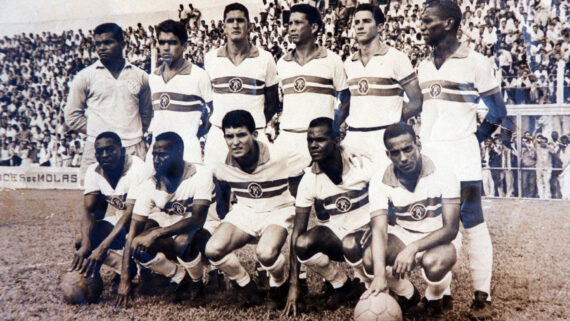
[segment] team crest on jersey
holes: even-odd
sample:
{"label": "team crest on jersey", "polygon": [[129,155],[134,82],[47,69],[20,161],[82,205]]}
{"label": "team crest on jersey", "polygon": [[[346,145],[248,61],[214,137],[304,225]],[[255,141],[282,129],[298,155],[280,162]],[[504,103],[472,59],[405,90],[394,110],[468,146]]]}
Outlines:
{"label": "team crest on jersey", "polygon": [[163,109],[167,109],[170,103],[170,98],[168,94],[162,94],[160,97],[160,108]]}
{"label": "team crest on jersey", "polygon": [[169,209],[170,214],[183,215],[186,213],[186,208],[182,203],[178,202],[173,202],[175,203],[172,203]]}
{"label": "team crest on jersey", "polygon": [[423,204],[419,203],[417,203],[412,206],[410,210],[411,217],[415,220],[419,221],[425,218],[427,214],[427,212],[426,208]]}
{"label": "team crest on jersey", "polygon": [[358,86],[358,90],[360,94],[366,95],[368,92],[369,88],[369,84],[367,80],[365,79],[363,79],[359,81]]}
{"label": "team crest on jersey", "polygon": [[241,79],[239,78],[233,78],[229,80],[229,91],[235,93],[239,92],[242,88],[243,87],[243,83]]}
{"label": "team crest on jersey", "polygon": [[345,213],[349,211],[352,205],[352,204],[349,198],[342,196],[344,197],[339,197],[335,202],[336,207],[340,212]]}
{"label": "team crest on jersey", "polygon": [[262,188],[259,184],[255,183],[250,183],[247,188],[250,195],[255,198],[259,198],[262,196],[263,192]]}
{"label": "team crest on jersey", "polygon": [[430,86],[430,92],[429,92],[431,97],[434,98],[435,98],[439,97],[442,91],[442,87],[440,84],[436,83]]}
{"label": "team crest on jersey", "polygon": [[108,201],[112,206],[119,210],[125,210],[126,208],[126,206],[124,202],[121,198],[122,197],[115,196],[113,196],[109,198]]}
{"label": "team crest on jersey", "polygon": [[127,87],[130,93],[134,95],[138,94],[140,90],[140,84],[135,79],[131,79],[127,81]]}
{"label": "team crest on jersey", "polygon": [[303,77],[299,77],[295,79],[294,84],[294,88],[296,92],[302,92],[305,90],[306,86],[306,81]]}

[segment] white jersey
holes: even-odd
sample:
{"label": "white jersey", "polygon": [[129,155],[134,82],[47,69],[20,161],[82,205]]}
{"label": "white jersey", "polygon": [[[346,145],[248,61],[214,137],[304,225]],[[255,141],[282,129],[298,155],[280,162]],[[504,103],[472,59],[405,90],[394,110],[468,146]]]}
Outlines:
{"label": "white jersey", "polygon": [[151,174],[145,170],[144,162],[136,156],[126,155],[123,171],[119,180],[115,188],[110,185],[101,166],[97,163],[90,165],[86,172],[84,184],[84,195],[98,192],[102,194],[106,200],[115,210],[114,216],[121,216],[126,208],[127,199],[133,203],[136,198],[136,187]]}
{"label": "white jersey", "polygon": [[322,224],[326,223],[330,221],[339,226],[350,226],[354,229],[359,228],[369,223],[369,182],[371,178],[372,168],[370,159],[360,155],[351,154],[342,148],[341,152],[343,165],[342,182],[336,186],[320,168],[315,161],[311,167],[306,169],[303,177],[300,182],[296,199],[296,207],[310,207],[314,205],[318,222]]}
{"label": "white jersey", "polygon": [[351,95],[350,106],[350,113],[346,121],[349,126],[358,129],[370,129],[376,127],[385,126],[401,121],[404,91],[403,86],[416,79],[416,75],[409,59],[406,54],[382,43],[379,49],[364,67],[359,50],[343,63],[347,76]]}
{"label": "white jersey", "polygon": [[499,84],[493,74],[493,68],[487,58],[471,49],[464,43],[437,69],[431,56],[421,62],[418,68],[418,78],[423,96],[423,104],[421,116],[421,126],[420,137],[423,144],[433,141],[452,141],[464,139],[474,134],[477,128],[476,115],[477,107],[481,97],[491,95],[500,91]]}
{"label": "white jersey", "polygon": [[226,113],[234,110],[241,109],[246,110],[252,114],[257,128],[264,128],[266,124],[264,111],[265,103],[265,88],[273,86],[277,84],[277,80],[276,65],[272,55],[266,51],[252,45],[247,57],[237,67],[232,63],[228,57],[227,47],[225,46],[206,53],[204,60],[204,66],[210,77],[213,87],[213,92],[214,110],[210,120],[212,124],[220,128],[222,120]]}
{"label": "white jersey", "polygon": [[294,200],[289,191],[288,179],[290,175],[290,171],[287,166],[287,157],[281,153],[278,153],[278,149],[267,146],[261,142],[257,141],[257,145],[259,148],[259,158],[257,166],[252,173],[247,173],[242,170],[236,160],[229,153],[225,163],[215,163],[212,168],[215,177],[220,181],[227,182],[231,188],[237,199],[236,207],[245,208],[253,212],[267,212],[292,206],[294,204]]}
{"label": "white jersey", "polygon": [[318,55],[301,66],[294,58],[294,51],[288,53],[277,62],[277,69],[283,94],[283,112],[280,119],[280,128],[287,130],[307,130],[311,120],[322,117],[334,118],[334,113],[336,93],[348,88],[346,77],[341,59],[338,55],[323,47],[318,47]]}
{"label": "white jersey", "polygon": [[209,216],[214,206],[210,206],[212,202],[214,193],[214,186],[212,174],[210,170],[204,166],[192,164],[186,161],[183,175],[177,188],[172,194],[168,192],[163,182],[154,175],[143,183],[138,191],[137,200],[133,209],[133,213],[140,216],[153,218],[153,214],[167,215],[172,219],[159,222],[161,227],[171,225],[184,218],[191,216],[192,212],[192,208],[194,204],[210,205]]}
{"label": "white jersey", "polygon": [[370,182],[370,212],[372,217],[394,213],[396,224],[409,231],[426,233],[439,229],[443,226],[442,213],[443,202],[455,202],[459,205],[460,191],[460,185],[453,173],[438,167],[426,156],[422,156],[422,168],[414,190],[410,191],[400,183],[396,175],[393,164],[388,166],[382,175],[375,175]]}

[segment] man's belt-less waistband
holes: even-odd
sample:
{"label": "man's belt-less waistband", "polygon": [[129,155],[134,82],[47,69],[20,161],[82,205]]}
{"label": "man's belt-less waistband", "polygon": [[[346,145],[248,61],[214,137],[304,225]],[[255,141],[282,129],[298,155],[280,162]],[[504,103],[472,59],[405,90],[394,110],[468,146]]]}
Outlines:
{"label": "man's belt-less waistband", "polygon": [[383,125],[385,126],[369,127],[356,127],[348,126],[348,130],[350,131],[361,132],[368,132],[373,131],[382,130],[386,129],[389,125]]}

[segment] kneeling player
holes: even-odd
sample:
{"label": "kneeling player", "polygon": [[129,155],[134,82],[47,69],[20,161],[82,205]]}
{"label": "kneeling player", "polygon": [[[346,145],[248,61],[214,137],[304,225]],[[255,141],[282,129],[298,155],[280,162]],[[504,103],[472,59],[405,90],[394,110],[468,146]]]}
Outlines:
{"label": "kneeling player", "polygon": [[[208,215],[214,189],[212,174],[206,167],[192,164],[184,161],[184,146],[181,137],[173,132],[165,132],[156,137],[152,152],[155,174],[144,182],[137,190],[137,196],[125,251],[125,257],[129,253],[144,267],[156,273],[170,278],[171,284],[175,289],[175,299],[180,299],[181,290],[185,290],[191,299],[198,295],[202,287],[201,277],[203,273],[200,253],[204,248],[210,232],[203,228]],[[118,304],[127,304],[127,296],[130,291],[130,280],[128,275],[122,275],[119,290]],[[127,270],[130,262],[127,257],[123,259],[123,270]],[[186,276],[187,272],[194,282],[190,281]],[[186,286],[190,286],[190,290],[186,291]]]}
{"label": "kneeling player", "polygon": [[256,285],[233,252],[250,242],[257,241],[257,246],[255,250],[256,257],[263,269],[269,273],[270,279],[269,306],[273,308],[283,307],[286,292],[285,257],[280,253],[292,223],[294,212],[294,200],[288,189],[288,173],[286,157],[271,147],[257,140],[254,120],[249,112],[241,110],[227,112],[222,121],[222,127],[229,152],[225,162],[214,164],[213,170],[215,178],[221,182],[223,194],[220,198],[228,202],[230,191],[235,194],[237,201],[214,233],[206,246],[206,254],[214,266],[219,268],[227,277],[238,285],[238,295],[246,305],[261,304],[262,296]]}
{"label": "kneeling player", "polygon": [[[123,248],[126,234],[125,227],[130,223],[130,210],[133,204],[131,188],[139,184],[143,161],[135,156],[126,155],[125,150],[118,135],[112,132],[103,132],[97,136],[94,144],[97,163],[90,166],[86,173],[84,187],[84,214],[81,221],[81,230],[76,242],[76,251],[72,264],[72,270],[77,270],[87,275],[98,273],[102,263],[107,265],[117,273],[121,272],[121,254],[116,251]],[[113,210],[107,211],[109,203]]]}
{"label": "kneeling player", "polygon": [[[460,185],[452,173],[438,167],[427,157],[421,154],[413,129],[404,123],[389,125],[384,134],[384,140],[388,156],[392,163],[386,170],[375,175],[370,182],[370,195],[371,237],[365,241],[364,263],[367,271],[374,273],[374,278],[365,296],[377,294],[390,288],[396,295],[404,313],[410,315],[441,316],[443,309],[443,300],[444,292],[451,282],[451,269],[455,263],[461,244],[461,238],[458,234]],[[428,285],[422,302],[416,306],[420,295],[411,282],[404,277],[417,265],[422,268],[422,274]],[[388,212],[395,215],[395,225],[388,225]],[[392,266],[392,272],[385,272],[386,265]]]}
{"label": "kneeling player", "polygon": [[[351,154],[339,146],[338,136],[333,130],[333,119],[322,117],[311,121],[308,129],[307,142],[313,165],[306,169],[300,183],[296,199],[296,212],[294,228],[292,233],[290,265],[291,271],[289,296],[285,313],[291,312],[296,315],[296,305],[299,295],[297,260],[318,273],[330,283],[326,304],[327,308],[335,308],[347,298],[352,290],[351,283],[347,276],[329,260],[353,262],[357,275],[363,280],[360,240],[369,222],[368,197],[368,184],[371,177],[371,159],[362,156]],[[310,211],[314,204],[318,222],[316,226],[307,231],[307,227]]]}

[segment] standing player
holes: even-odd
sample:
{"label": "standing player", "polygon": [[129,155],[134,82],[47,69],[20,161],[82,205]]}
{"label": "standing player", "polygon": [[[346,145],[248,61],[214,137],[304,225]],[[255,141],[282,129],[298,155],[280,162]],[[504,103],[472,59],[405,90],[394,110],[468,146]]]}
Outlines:
{"label": "standing player", "polygon": [[[248,110],[254,118],[256,129],[263,130],[277,111],[279,105],[276,66],[272,54],[253,45],[249,42],[250,24],[248,9],[240,3],[232,3],[224,8],[224,30],[227,42],[225,46],[212,51],[205,55],[204,64],[213,84],[213,109],[210,120],[212,126],[209,131],[206,144],[204,157],[205,163],[224,161],[228,150],[221,127],[222,120],[226,113],[236,109]],[[263,135],[257,139],[267,143],[267,138]]]}
{"label": "standing player", "polygon": [[70,130],[75,130],[87,135],[81,165],[83,174],[88,166],[96,162],[94,147],[94,141],[97,135],[106,131],[112,131],[118,134],[127,153],[144,159],[146,152],[146,146],[141,137],[147,130],[152,118],[152,107],[148,76],[144,71],[129,63],[123,57],[124,38],[122,29],[114,23],[106,23],[98,26],[93,30],[95,45],[99,60],[76,75],[70,87],[70,91],[66,106],[64,110],[66,123]]}
{"label": "standing player", "polygon": [[[137,196],[124,253],[122,270],[127,271],[130,264],[129,256],[133,257],[144,267],[169,278],[175,290],[175,300],[180,299],[184,291],[192,298],[196,297],[202,289],[201,279],[203,271],[200,257],[210,233],[204,226],[208,216],[214,188],[212,173],[204,166],[196,165],[184,161],[184,145],[181,137],[173,132],[166,132],[156,136],[153,148],[153,159],[155,174],[140,185],[137,190]],[[122,272],[117,304],[126,306],[130,288],[130,276]],[[187,271],[193,282],[186,278]],[[190,284],[190,291],[185,287]]]}
{"label": "standing player", "polygon": [[[322,27],[322,21],[319,11],[314,7],[307,4],[299,4],[292,7],[289,25],[289,37],[296,46],[294,50],[289,52],[278,61],[277,68],[283,93],[283,112],[280,119],[280,126],[281,132],[276,144],[281,147],[289,150],[290,166],[295,172],[296,177],[291,179],[291,188],[295,195],[302,170],[310,164],[311,158],[307,149],[299,146],[305,146],[307,129],[310,121],[316,118],[323,117],[334,118],[336,97],[340,99],[339,111],[348,110],[350,95],[341,58],[331,51],[319,46],[316,42],[317,33]],[[337,118],[336,126],[340,125],[344,119],[342,115]]]}
{"label": "standing player", "polygon": [[[118,135],[112,132],[103,132],[96,137],[94,144],[97,163],[92,165],[87,169],[84,186],[84,215],[82,216],[80,236],[76,241],[76,250],[71,268],[87,274],[97,273],[102,264],[106,264],[117,273],[121,273],[121,255],[115,251],[123,248],[126,234],[125,228],[130,222],[130,211],[134,203],[133,189],[144,179],[143,161],[135,156],[127,155]],[[111,209],[107,210],[110,204]]]}
{"label": "standing player", "polygon": [[[291,239],[290,262],[290,286],[285,314],[292,312],[296,315],[296,305],[300,297],[297,260],[314,270],[329,283],[329,293],[326,293],[326,306],[331,309],[336,309],[352,292],[351,282],[343,271],[330,261],[346,261],[355,268],[355,274],[364,281],[360,240],[369,222],[369,211],[368,182],[370,181],[372,168],[370,159],[349,153],[339,146],[339,137],[331,118],[321,117],[311,121],[308,128],[307,141],[310,154],[313,162],[311,167],[306,169],[300,183],[296,199],[295,220]],[[318,224],[307,231],[309,215],[314,205]]]}
{"label": "standing player", "polygon": [[[257,246],[255,250],[256,258],[264,270],[268,272],[270,289],[268,300],[271,308],[283,307],[287,288],[285,273],[286,264],[285,258],[280,252],[292,223],[294,212],[294,200],[288,189],[288,172],[286,156],[279,153],[274,149],[256,139],[255,123],[251,113],[241,110],[235,110],[226,114],[222,121],[222,126],[229,151],[225,163],[212,164],[215,178],[235,194],[237,201],[212,236],[206,247],[206,254],[212,264],[238,284],[238,294],[246,304],[261,304],[262,297],[256,285],[233,252],[250,242],[257,241]],[[224,188],[221,198],[228,202],[230,192]]]}
{"label": "standing player", "polygon": [[[441,317],[443,310],[443,300],[444,292],[451,282],[451,269],[455,263],[461,244],[461,236],[457,237],[459,228],[460,188],[455,176],[450,172],[435,165],[428,157],[422,155],[412,127],[403,123],[395,123],[386,129],[383,139],[392,164],[383,171],[377,173],[370,182],[370,197],[371,237],[365,241],[364,263],[367,271],[373,272],[374,278],[364,298],[371,294],[375,295],[390,288],[397,295],[398,301],[404,313],[422,317]],[[414,306],[419,300],[419,292],[405,276],[418,265],[422,268],[422,274],[427,283],[425,297],[419,305]],[[388,225],[388,212],[395,216],[395,225]],[[386,265],[393,267],[391,273],[386,272]]]}
{"label": "standing player", "polygon": [[[475,296],[471,309],[471,317],[481,319],[491,317],[490,292],[492,269],[492,243],[482,211],[481,200],[481,160],[479,144],[495,131],[506,115],[506,109],[500,91],[500,86],[493,74],[493,70],[487,58],[471,49],[464,43],[458,43],[457,34],[462,15],[459,8],[453,1],[428,1],[422,19],[422,32],[427,44],[434,48],[433,54],[419,64],[418,76],[424,99],[421,117],[422,121],[420,136],[425,154],[432,158],[439,166],[451,169],[460,182],[461,188],[461,219],[469,245],[467,249],[470,259],[471,273],[475,290]],[[481,125],[477,127],[476,108],[481,98],[490,110]]]}
{"label": "standing player", "polygon": [[[167,20],[159,24],[156,29],[158,40],[158,48],[163,64],[149,76],[149,82],[152,93],[154,116],[149,131],[156,136],[168,131],[173,131],[180,135],[184,143],[184,160],[195,163],[203,162],[198,135],[204,134],[204,130],[199,130],[202,115],[207,115],[207,108],[212,106],[212,92],[210,80],[207,73],[203,69],[184,59],[183,55],[187,45],[188,37],[184,23]],[[202,129],[206,127],[206,121],[204,117]]]}
{"label": "standing player", "polygon": [[[422,97],[415,72],[409,59],[404,53],[381,42],[379,35],[381,24],[385,22],[384,16],[378,7],[370,4],[361,4],[356,9],[354,16],[354,27],[359,50],[346,60],[344,65],[348,80],[351,97],[349,116],[346,120],[348,127],[346,136],[343,142],[346,146],[357,147],[372,153],[374,161],[382,168],[387,166],[389,162],[382,141],[384,129],[389,125],[401,121],[405,121],[421,111]],[[410,101],[405,103],[403,99],[404,91]]]}

